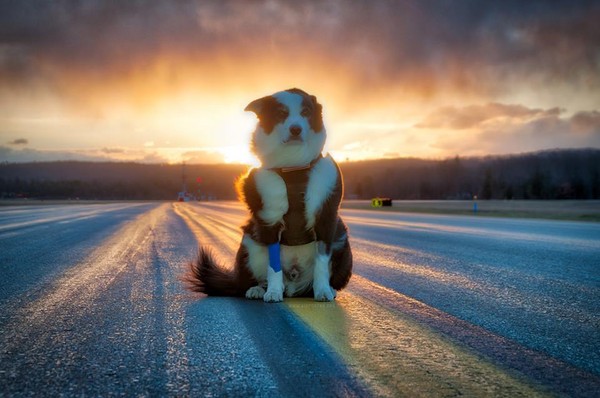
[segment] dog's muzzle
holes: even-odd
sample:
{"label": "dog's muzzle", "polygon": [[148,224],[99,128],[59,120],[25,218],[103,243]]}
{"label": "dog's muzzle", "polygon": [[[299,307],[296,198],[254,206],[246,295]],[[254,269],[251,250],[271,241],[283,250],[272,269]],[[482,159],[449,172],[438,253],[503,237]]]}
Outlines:
{"label": "dog's muzzle", "polygon": [[290,136],[289,137],[285,142],[285,143],[292,142],[302,142],[303,140],[301,135],[302,131],[302,127],[296,124],[295,124],[289,127]]}

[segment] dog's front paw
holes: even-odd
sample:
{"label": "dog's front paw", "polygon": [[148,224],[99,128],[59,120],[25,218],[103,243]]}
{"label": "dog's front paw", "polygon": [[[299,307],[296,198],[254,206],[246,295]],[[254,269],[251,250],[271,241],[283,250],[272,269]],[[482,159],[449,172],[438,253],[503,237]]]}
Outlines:
{"label": "dog's front paw", "polygon": [[314,297],[315,301],[326,302],[332,301],[336,298],[336,294],[335,290],[328,285],[318,287],[314,287]]}
{"label": "dog's front paw", "polygon": [[263,298],[265,294],[265,290],[263,287],[259,286],[255,286],[250,288],[249,288],[246,293],[246,298],[251,299],[263,299]]}
{"label": "dog's front paw", "polygon": [[283,300],[283,291],[277,290],[267,290],[267,292],[265,293],[263,298],[264,302],[271,303],[282,302]]}

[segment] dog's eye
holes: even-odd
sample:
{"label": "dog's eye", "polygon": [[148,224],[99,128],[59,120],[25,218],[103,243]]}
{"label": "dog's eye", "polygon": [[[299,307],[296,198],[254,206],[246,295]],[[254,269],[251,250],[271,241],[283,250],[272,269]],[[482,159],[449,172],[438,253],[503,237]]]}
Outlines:
{"label": "dog's eye", "polygon": [[312,110],[310,108],[306,107],[304,107],[301,112],[301,115],[304,117],[308,117],[312,114]]}
{"label": "dog's eye", "polygon": [[279,117],[283,119],[287,118],[288,115],[288,111],[284,109],[278,109],[277,113]]}

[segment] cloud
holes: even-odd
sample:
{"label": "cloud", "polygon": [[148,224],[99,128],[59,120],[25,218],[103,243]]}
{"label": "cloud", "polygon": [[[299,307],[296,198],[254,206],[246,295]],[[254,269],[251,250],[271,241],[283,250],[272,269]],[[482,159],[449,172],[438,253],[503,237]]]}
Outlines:
{"label": "cloud", "polygon": [[8,142],[9,145],[26,145],[30,142],[27,139],[23,138],[19,138],[12,141]]}
{"label": "cloud", "polygon": [[113,161],[128,161],[146,163],[167,163],[168,159],[158,153],[132,149],[118,148],[56,150],[48,150],[27,148],[16,150],[6,146],[0,146],[0,161],[13,163],[32,162],[61,161],[70,160],[100,162]]}
{"label": "cloud", "polygon": [[13,163],[30,162],[56,161],[67,160],[96,161],[107,161],[111,158],[99,155],[86,153],[82,151],[54,150],[23,149],[17,150],[4,146],[0,146],[0,161]]}
{"label": "cloud", "polygon": [[[600,111],[579,112],[567,117],[561,116],[562,112],[557,109],[531,109],[521,105],[489,104],[459,108],[444,108],[429,115],[424,123],[420,123],[415,126],[424,134],[429,134],[433,139],[432,146],[443,151],[465,155],[478,155],[516,153],[543,149],[596,147],[600,147]],[[464,134],[463,129],[469,129],[469,134]]]}
{"label": "cloud", "polygon": [[291,73],[314,74],[325,67],[330,77],[336,79],[350,71],[358,87],[367,82],[379,90],[394,81],[405,89],[428,93],[448,87],[476,92],[505,90],[509,77],[530,78],[547,82],[553,79],[598,88],[600,84],[597,64],[599,35],[596,22],[600,17],[600,5],[592,2],[505,1],[501,2],[373,2],[365,0],[335,0],[326,2],[222,1],[181,1],[111,2],[89,0],[84,2],[3,2],[0,6],[0,67],[3,83],[18,84],[37,82],[51,83],[66,77],[83,75],[86,85],[95,80],[101,84],[119,77],[132,78],[144,70],[151,70],[162,86],[182,84],[182,64],[186,61],[194,65],[198,73],[240,75],[259,75],[261,67],[272,74],[274,67],[286,66]]}
{"label": "cloud", "polygon": [[194,151],[189,151],[182,153],[181,158],[186,162],[193,164],[224,163],[225,159],[224,155],[218,152],[209,150],[196,150]]}
{"label": "cloud", "polygon": [[476,128],[480,127],[484,124],[499,120],[506,121],[507,119],[519,121],[525,121],[548,116],[557,116],[561,113],[561,109],[555,108],[546,110],[538,109],[531,109],[521,105],[509,105],[497,103],[490,103],[483,105],[475,105],[463,107],[443,107],[431,113],[422,121],[416,124],[415,127],[422,128],[434,128],[465,129]]}
{"label": "cloud", "polygon": [[125,153],[126,150],[122,148],[109,148],[105,147],[105,148],[100,149],[100,153],[101,152],[105,154],[120,154]]}
{"label": "cloud", "polygon": [[[330,137],[331,151],[358,140],[373,149],[364,156],[378,156],[393,152],[433,156],[462,147],[468,152],[518,148],[520,138],[545,145],[551,140],[535,135],[544,125],[561,142],[559,130],[577,134],[581,142],[594,142],[597,114],[594,110],[600,90],[600,28],[600,3],[591,1],[463,1],[459,2],[340,0],[302,2],[265,0],[105,1],[0,1],[0,128],[49,147],[62,140],[72,147],[96,147],[95,152],[63,151],[66,156],[89,156],[102,159],[143,159],[150,154],[175,159],[159,146],[168,138],[178,147],[216,147],[223,144],[218,112],[233,103],[241,110],[250,99],[287,87],[299,86],[318,96],[324,107],[328,125],[343,126]],[[189,154],[190,159],[222,161],[224,152]],[[28,118],[47,118],[48,124],[18,122]],[[150,134],[135,130],[138,124],[156,129]],[[424,117],[419,112],[451,103]],[[147,148],[117,152],[122,148],[145,144]],[[563,116],[565,106],[575,113],[571,121]],[[345,123],[362,123],[364,128],[349,128]],[[501,137],[518,141],[500,145]],[[230,140],[241,143],[241,133]],[[481,149],[472,146],[485,143]]]}
{"label": "cloud", "polygon": [[600,135],[600,112],[596,111],[592,111],[590,112],[579,112],[574,115],[571,119],[570,127],[572,132],[576,134],[591,134]]}

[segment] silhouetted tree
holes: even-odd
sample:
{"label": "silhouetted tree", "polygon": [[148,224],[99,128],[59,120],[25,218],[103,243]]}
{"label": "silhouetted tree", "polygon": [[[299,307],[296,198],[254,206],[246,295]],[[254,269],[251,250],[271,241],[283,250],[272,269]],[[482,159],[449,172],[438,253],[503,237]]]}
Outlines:
{"label": "silhouetted tree", "polygon": [[483,199],[487,200],[492,199],[493,193],[493,180],[492,171],[490,168],[486,168],[485,173],[485,177],[483,183],[483,185],[481,191],[480,198]]}

